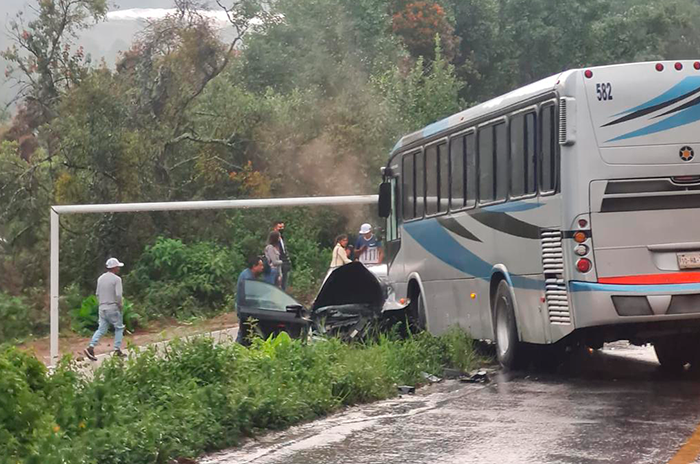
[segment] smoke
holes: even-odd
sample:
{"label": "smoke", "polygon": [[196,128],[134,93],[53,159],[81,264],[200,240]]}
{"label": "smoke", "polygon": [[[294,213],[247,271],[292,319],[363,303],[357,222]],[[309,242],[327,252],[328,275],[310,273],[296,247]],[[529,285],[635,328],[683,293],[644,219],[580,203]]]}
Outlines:
{"label": "smoke", "polygon": [[[292,184],[283,184],[283,196],[294,196],[298,195],[313,196],[358,195],[370,194],[376,191],[367,174],[366,157],[350,148],[343,147],[327,133],[319,136],[299,147],[292,153],[288,153],[286,157],[290,163],[286,168],[292,167],[296,181]],[[339,207],[339,211],[347,220],[349,225],[354,228],[365,222],[376,222],[373,218],[372,207],[365,205]]]}

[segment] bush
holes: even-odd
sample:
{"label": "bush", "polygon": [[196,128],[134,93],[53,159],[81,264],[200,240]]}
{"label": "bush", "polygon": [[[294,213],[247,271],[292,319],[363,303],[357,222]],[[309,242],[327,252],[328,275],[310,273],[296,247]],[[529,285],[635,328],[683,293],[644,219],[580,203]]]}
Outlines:
{"label": "bush", "polygon": [[[76,332],[85,335],[89,335],[97,329],[99,325],[99,303],[96,295],[91,295],[83,300],[81,306],[71,310],[71,328]],[[133,304],[128,300],[124,298],[123,311],[123,322],[127,331],[132,332],[139,326],[142,317],[134,311]]]}
{"label": "bush", "polygon": [[22,297],[14,297],[0,291],[0,343],[17,340],[27,336],[32,333],[33,323],[31,316],[31,309]]}
{"label": "bush", "polygon": [[390,397],[396,393],[396,384],[417,384],[423,381],[422,371],[439,374],[443,366],[471,368],[471,342],[465,334],[456,331],[441,337],[421,334],[404,341],[385,336],[373,343],[348,345],[334,339],[307,345],[284,334],[264,340],[255,339],[249,349],[236,344],[217,344],[206,338],[171,343],[161,353],[152,347],[125,360],[110,358],[103,363],[89,380],[77,374],[68,357],[64,359],[51,376],[35,358],[12,349],[0,352],[0,390],[7,393],[0,396],[0,448],[9,462],[98,462],[102,464],[167,462],[175,458],[193,458],[205,451],[234,445],[243,437],[265,429],[277,429],[327,414],[341,406]]}
{"label": "bush", "polygon": [[236,270],[243,270],[244,257],[234,250],[228,249],[210,242],[199,242],[188,245],[178,240],[159,237],[154,245],[147,247],[131,273],[125,277],[125,291],[130,292],[143,303],[145,315],[149,317],[169,316],[183,318],[204,314],[211,314],[224,308],[228,296],[233,292],[237,275]]}

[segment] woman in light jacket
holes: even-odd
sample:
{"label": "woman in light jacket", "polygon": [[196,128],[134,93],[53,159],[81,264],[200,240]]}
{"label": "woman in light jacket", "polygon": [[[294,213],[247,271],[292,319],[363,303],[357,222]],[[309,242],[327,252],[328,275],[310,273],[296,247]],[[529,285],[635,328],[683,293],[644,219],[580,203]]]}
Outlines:
{"label": "woman in light jacket", "polygon": [[336,244],[334,249],[333,249],[329,272],[331,272],[335,269],[343,265],[351,262],[348,256],[348,251],[346,248],[348,243],[348,239],[347,235],[343,234],[336,237]]}
{"label": "woman in light jacket", "polygon": [[280,249],[280,234],[276,231],[271,231],[268,238],[268,243],[264,250],[264,254],[270,266],[270,273],[264,276],[267,283],[280,287],[281,267],[283,262],[280,257],[281,252]]}

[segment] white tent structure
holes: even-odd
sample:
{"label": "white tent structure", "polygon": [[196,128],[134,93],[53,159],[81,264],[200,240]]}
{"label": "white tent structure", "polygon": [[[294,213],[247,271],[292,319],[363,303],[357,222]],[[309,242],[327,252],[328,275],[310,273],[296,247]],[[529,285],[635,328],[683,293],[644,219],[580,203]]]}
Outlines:
{"label": "white tent structure", "polygon": [[304,206],[327,206],[350,205],[377,204],[378,195],[356,195],[354,196],[338,196],[235,200],[164,202],[107,204],[85,205],[69,205],[51,206],[50,211],[50,353],[51,365],[55,366],[59,359],[59,229],[59,216],[68,214],[113,213],[169,211],[208,210],[227,209]]}

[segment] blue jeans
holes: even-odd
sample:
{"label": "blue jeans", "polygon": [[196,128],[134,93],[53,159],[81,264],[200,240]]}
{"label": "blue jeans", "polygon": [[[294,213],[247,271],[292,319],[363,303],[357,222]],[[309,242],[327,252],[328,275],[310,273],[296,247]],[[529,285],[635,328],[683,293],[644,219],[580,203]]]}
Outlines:
{"label": "blue jeans", "polygon": [[264,281],[272,285],[278,286],[277,283],[278,283],[279,273],[279,269],[277,268],[271,268],[270,273],[264,276]]}
{"label": "blue jeans", "polygon": [[114,327],[115,332],[114,349],[119,350],[122,343],[124,327],[122,311],[115,307],[110,308],[99,309],[99,326],[97,330],[94,334],[90,343],[90,347],[95,347],[99,341],[99,340],[108,330],[110,325]]}

